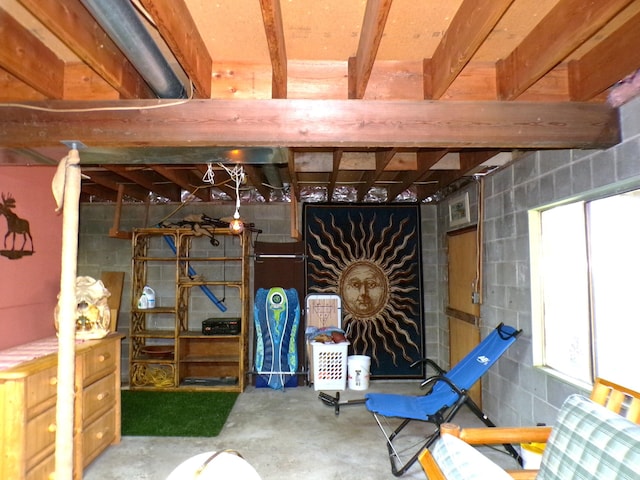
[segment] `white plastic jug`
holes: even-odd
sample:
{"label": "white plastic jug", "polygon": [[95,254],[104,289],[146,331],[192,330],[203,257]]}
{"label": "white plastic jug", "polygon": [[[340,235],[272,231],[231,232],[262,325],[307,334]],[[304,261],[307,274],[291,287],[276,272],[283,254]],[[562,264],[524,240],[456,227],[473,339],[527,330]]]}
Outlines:
{"label": "white plastic jug", "polygon": [[366,390],[369,386],[371,358],[369,356],[359,355],[352,355],[347,357],[348,383],[348,388],[352,390]]}
{"label": "white plastic jug", "polygon": [[143,288],[143,292],[138,301],[138,309],[148,309],[155,308],[156,302],[155,296],[155,292],[150,286],[146,286]]}

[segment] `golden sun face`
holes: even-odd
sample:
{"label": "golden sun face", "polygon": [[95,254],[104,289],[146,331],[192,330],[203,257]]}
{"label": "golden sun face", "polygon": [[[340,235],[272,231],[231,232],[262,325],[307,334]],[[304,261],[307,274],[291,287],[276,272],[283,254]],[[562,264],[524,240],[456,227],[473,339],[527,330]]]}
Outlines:
{"label": "golden sun face", "polygon": [[339,294],[342,300],[343,312],[343,326],[352,345],[354,353],[368,355],[379,364],[383,356],[397,368],[400,361],[410,363],[421,358],[420,299],[420,282],[417,228],[408,224],[408,220],[400,215],[376,218],[375,214],[366,220],[364,215],[352,212],[348,215],[347,226],[339,226],[334,214],[330,214],[328,221],[315,217],[308,229],[308,273],[309,290],[313,292]]}

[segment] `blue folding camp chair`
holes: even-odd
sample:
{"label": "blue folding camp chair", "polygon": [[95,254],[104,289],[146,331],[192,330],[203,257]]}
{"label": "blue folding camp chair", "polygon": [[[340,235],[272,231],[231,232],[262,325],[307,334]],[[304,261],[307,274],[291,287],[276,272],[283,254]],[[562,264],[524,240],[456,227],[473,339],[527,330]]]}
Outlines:
{"label": "blue folding camp chair", "polygon": [[[387,440],[392,472],[395,476],[401,476],[416,462],[421,452],[429,447],[439,436],[439,428],[442,423],[450,422],[463,405],[467,405],[474,414],[486,425],[490,427],[496,426],[469,396],[468,391],[516,340],[521,331],[501,323],[451,370],[447,372],[430,359],[422,360],[437,371],[437,375],[427,378],[420,387],[431,387],[427,394],[417,396],[394,394],[370,393],[365,396],[365,403],[368,410],[372,412],[377,423]],[[400,433],[413,419],[434,424],[434,431],[428,435],[417,452],[407,462],[402,463],[394,441]],[[382,424],[381,417],[394,417],[403,419],[401,424],[389,435]],[[521,462],[519,454],[511,445],[505,444],[508,453]]]}

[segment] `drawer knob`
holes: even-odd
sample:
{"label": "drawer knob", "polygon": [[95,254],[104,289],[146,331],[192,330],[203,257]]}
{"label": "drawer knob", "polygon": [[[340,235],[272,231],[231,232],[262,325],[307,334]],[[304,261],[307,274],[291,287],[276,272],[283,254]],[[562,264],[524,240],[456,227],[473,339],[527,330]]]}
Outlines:
{"label": "drawer knob", "polygon": [[49,378],[49,384],[53,386],[57,385],[57,377],[55,376]]}
{"label": "drawer knob", "polygon": [[107,392],[102,392],[97,395],[96,398],[98,401],[102,401],[103,400],[109,396],[109,393]]}
{"label": "drawer knob", "polygon": [[47,429],[50,433],[52,433],[56,432],[56,424],[54,423],[51,424],[50,423]]}
{"label": "drawer knob", "polygon": [[96,439],[100,440],[104,438],[106,434],[109,430],[108,428],[103,431],[96,433],[95,438],[96,436]]}
{"label": "drawer knob", "polygon": [[98,356],[98,361],[100,362],[104,362],[111,357],[109,353],[105,353]]}

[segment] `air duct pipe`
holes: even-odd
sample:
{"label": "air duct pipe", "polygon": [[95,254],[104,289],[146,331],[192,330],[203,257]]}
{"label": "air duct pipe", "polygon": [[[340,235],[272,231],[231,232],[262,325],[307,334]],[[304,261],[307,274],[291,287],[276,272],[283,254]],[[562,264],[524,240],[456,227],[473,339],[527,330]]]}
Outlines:
{"label": "air duct pipe", "polygon": [[134,8],[129,0],[80,0],[125,55],[159,98],[187,98],[184,87],[139,18]]}

